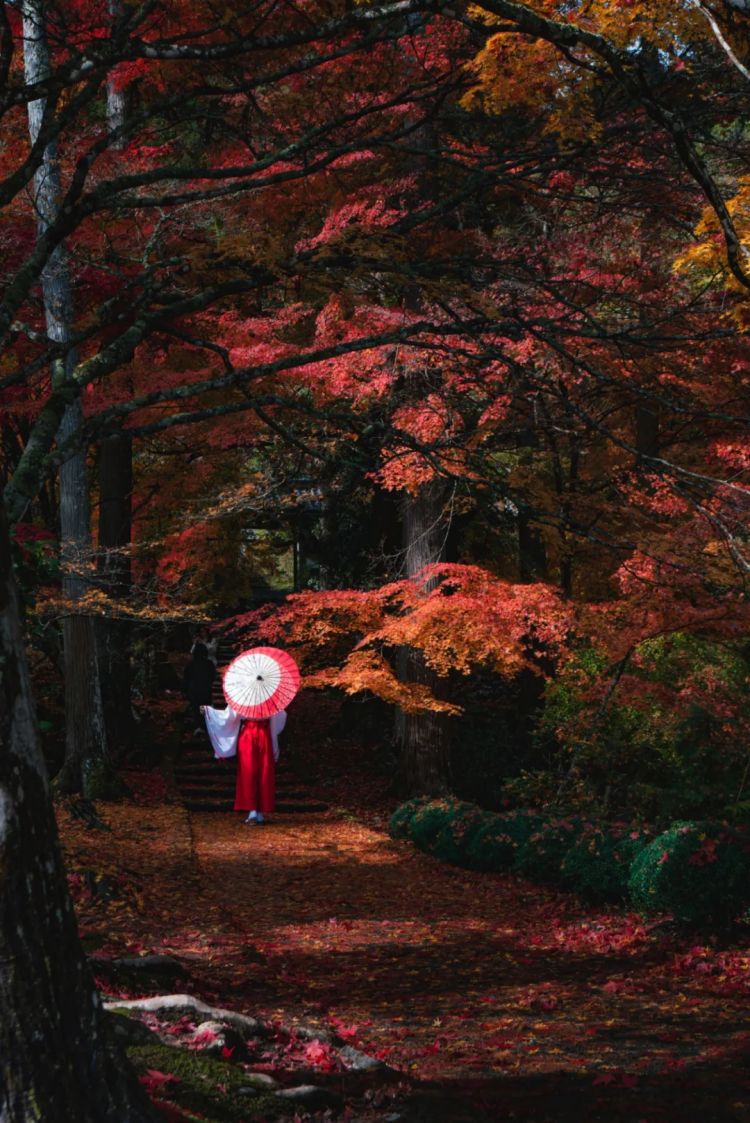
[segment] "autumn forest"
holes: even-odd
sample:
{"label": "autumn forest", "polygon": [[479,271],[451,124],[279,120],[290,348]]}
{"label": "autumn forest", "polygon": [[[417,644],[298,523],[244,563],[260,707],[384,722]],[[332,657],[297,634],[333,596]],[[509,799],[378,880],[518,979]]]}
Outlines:
{"label": "autumn forest", "polygon": [[[655,1123],[750,1119],[746,1008],[750,970],[750,0],[0,0],[0,1003],[0,1123],[261,1123],[272,1120],[367,1123]],[[255,649],[288,700],[243,706],[227,668]]]}

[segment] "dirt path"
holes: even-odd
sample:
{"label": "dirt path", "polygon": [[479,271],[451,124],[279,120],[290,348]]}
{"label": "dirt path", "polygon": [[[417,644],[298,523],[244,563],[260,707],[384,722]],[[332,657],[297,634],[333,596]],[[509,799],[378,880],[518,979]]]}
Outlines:
{"label": "dirt path", "polygon": [[279,818],[266,828],[245,827],[232,817],[195,814],[191,821],[203,894],[238,937],[234,959],[217,989],[233,989],[244,1002],[286,1019],[314,1015],[343,1029],[363,1048],[434,1087],[436,1099],[425,1117],[464,1118],[460,1103],[472,1096],[465,1118],[681,1120],[750,1119],[750,1093],[742,1064],[750,1038],[746,1018],[749,954],[677,946],[673,939],[625,914],[583,913],[576,899],[502,877],[474,874],[445,866],[367,826],[332,815]]}
{"label": "dirt path", "polygon": [[290,1023],[302,1019],[335,1028],[357,1046],[380,1056],[412,1080],[417,1091],[408,1123],[440,1121],[679,1121],[750,1120],[747,1001],[750,966],[749,949],[695,945],[623,913],[585,911],[575,898],[499,876],[473,874],[443,865],[378,830],[335,814],[280,816],[269,827],[246,827],[231,814],[187,813],[179,804],[114,805],[103,810],[112,833],[90,832],[61,814],[62,834],[73,868],[92,867],[104,875],[105,895],[76,886],[82,931],[107,954],[169,952],[191,969],[191,989],[205,999]]}

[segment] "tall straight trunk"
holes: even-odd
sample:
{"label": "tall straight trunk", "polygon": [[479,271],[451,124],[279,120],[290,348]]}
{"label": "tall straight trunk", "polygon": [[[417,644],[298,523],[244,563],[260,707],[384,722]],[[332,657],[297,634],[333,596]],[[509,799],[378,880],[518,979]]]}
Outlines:
{"label": "tall straight trunk", "polygon": [[153,1123],[154,1112],[120,1050],[110,1038],[106,1020],[79,938],[66,882],[43,759],[37,739],[36,721],[20,627],[17,592],[11,563],[9,535],[4,509],[0,504],[0,1123],[37,1123],[74,1120],[78,1123]]}
{"label": "tall straight trunk", "polygon": [[519,579],[521,583],[544,581],[548,579],[549,569],[544,541],[535,524],[529,508],[525,504],[520,506],[517,519],[518,545],[518,565]]}
{"label": "tall straight trunk", "polygon": [[[110,71],[107,82],[107,125],[110,133],[122,129],[126,122],[127,106],[127,96],[126,89],[122,82],[115,79],[114,74]],[[124,5],[123,0],[107,0],[107,12],[113,29],[124,13]],[[126,140],[124,134],[120,134],[116,139],[112,139],[110,143],[111,147],[119,150],[125,146]]]}
{"label": "tall straight trunk", "polygon": [[[132,521],[133,457],[132,438],[124,432],[107,438],[100,443],[98,463],[99,485],[98,558],[99,581],[108,594],[121,601],[127,598],[131,590],[132,578],[130,556]],[[103,618],[98,625],[101,684],[107,743],[112,748],[122,748],[130,744],[133,731],[131,700],[132,673],[130,656],[131,626],[126,620]],[[125,145],[123,130],[126,120],[127,103],[125,89],[110,75],[107,87],[107,123],[109,131],[116,134],[111,146],[117,150]],[[113,24],[122,16],[122,0],[108,0],[108,13]]]}
{"label": "tall straight trunk", "polygon": [[[414,714],[398,711],[396,718],[396,740],[400,747],[402,780],[409,794],[439,795],[451,791],[450,744],[446,715],[429,712]],[[443,560],[449,526],[446,517],[447,488],[444,481],[436,478],[424,485],[415,496],[406,495],[403,502],[402,528],[406,575],[414,580],[425,566]],[[437,177],[438,163],[431,154],[440,151],[441,145],[434,119],[428,119],[416,130],[413,138],[417,146],[422,145],[422,154],[416,158],[415,167],[420,196],[426,199],[436,199],[439,192]],[[434,692],[438,677],[415,649],[405,648],[397,656],[397,670],[401,682],[426,684]],[[428,391],[441,389],[442,377],[438,371],[425,371],[420,375],[415,372],[405,373],[405,386],[409,398],[418,400]],[[412,30],[418,35],[424,24],[418,16]],[[420,306],[416,290],[409,297],[413,307]]]}
{"label": "tall straight trunk", "polygon": [[[535,523],[532,507],[521,501],[518,505],[517,523],[518,559],[518,577],[520,582],[548,581],[549,576],[549,568],[545,544],[539,526]],[[528,413],[528,427],[518,433],[518,449],[521,464],[533,466],[535,457],[539,456],[540,445],[536,405],[526,406]]]}
{"label": "tall straight trunk", "polygon": [[[107,796],[117,790],[108,759],[102,706],[94,622],[91,618],[72,614],[63,621],[63,638],[66,718],[66,755],[58,782],[61,791],[80,791],[91,797]],[[63,593],[73,605],[85,592],[91,559],[90,513],[86,449],[68,455],[59,470],[61,559],[63,571]],[[70,344],[73,304],[69,265],[64,246],[55,249],[42,275],[42,290],[48,339],[54,344]],[[44,0],[22,0],[25,78],[30,84],[46,79],[50,69]],[[34,179],[33,199],[40,235],[57,217],[60,195],[60,176],[56,145],[52,143],[45,149],[43,161]],[[73,443],[82,427],[83,413],[79,396],[67,406],[57,436],[59,446]],[[59,385],[69,379],[77,363],[75,352],[71,349],[53,364],[52,382]],[[29,134],[33,144],[39,134],[45,107],[44,98],[28,105]]]}
{"label": "tall straight trunk", "polygon": [[[130,553],[132,520],[131,499],[133,482],[132,463],[132,442],[129,437],[120,435],[102,440],[99,453],[99,495],[98,578],[106,593],[118,601],[126,599],[130,593],[132,580]],[[132,733],[130,644],[131,640],[131,627],[127,620],[106,618],[99,621],[99,648],[102,694],[108,745],[122,748],[130,743]]]}
{"label": "tall straight trunk", "polygon": [[645,401],[638,401],[635,407],[635,441],[638,458],[658,457],[660,449],[660,427],[657,407]]}
{"label": "tall straight trunk", "polygon": [[[450,791],[450,740],[445,716],[437,713],[410,714],[400,710],[396,714],[396,739],[400,748],[403,782],[408,794],[440,795]],[[403,506],[403,540],[407,578],[416,579],[425,566],[442,560],[446,534],[445,506],[446,490],[443,481],[435,480],[425,485],[416,496],[406,496]],[[437,674],[426,665],[420,653],[410,647],[399,651],[397,662],[398,675],[402,682],[425,684],[433,690],[437,684]]]}

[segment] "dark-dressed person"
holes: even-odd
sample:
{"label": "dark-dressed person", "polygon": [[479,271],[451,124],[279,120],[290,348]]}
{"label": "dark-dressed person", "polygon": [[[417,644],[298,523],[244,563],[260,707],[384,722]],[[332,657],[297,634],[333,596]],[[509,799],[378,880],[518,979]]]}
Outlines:
{"label": "dark-dressed person", "polygon": [[205,644],[199,642],[194,645],[191,659],[186,666],[183,677],[183,690],[187,698],[194,734],[205,732],[201,711],[201,707],[210,704],[212,697],[212,688],[216,673],[216,667],[209,657],[209,653]]}

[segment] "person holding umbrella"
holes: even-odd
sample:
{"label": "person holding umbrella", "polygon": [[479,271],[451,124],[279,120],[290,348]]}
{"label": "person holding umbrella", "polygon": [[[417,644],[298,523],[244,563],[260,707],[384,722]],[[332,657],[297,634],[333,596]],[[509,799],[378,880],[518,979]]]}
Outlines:
{"label": "person holding umbrella", "polygon": [[217,760],[236,755],[238,761],[234,810],[248,813],[245,822],[249,824],[263,824],[275,807],[275,766],[279,756],[278,736],[286,724],[286,707],[295,695],[300,685],[300,673],[294,660],[286,653],[276,648],[260,647],[242,653],[226,668],[222,685],[228,708],[222,711],[209,706],[202,707],[210,740]]}

